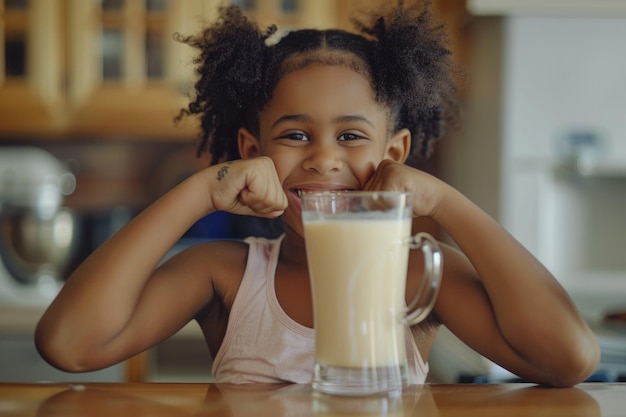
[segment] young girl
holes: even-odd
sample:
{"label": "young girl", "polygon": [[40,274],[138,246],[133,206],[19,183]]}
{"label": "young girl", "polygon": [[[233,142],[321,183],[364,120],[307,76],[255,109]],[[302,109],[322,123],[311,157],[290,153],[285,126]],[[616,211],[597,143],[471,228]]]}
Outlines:
{"label": "young girl", "polygon": [[[193,318],[199,323],[214,360],[213,373],[218,382],[310,382],[313,366],[314,336],[311,299],[299,199],[304,190],[402,190],[414,193],[413,216],[429,216],[452,237],[460,250],[443,245],[444,272],[442,288],[431,315],[414,329],[410,365],[413,383],[424,383],[427,371],[426,362],[438,328],[443,324],[476,351],[524,379],[551,386],[571,386],[594,372],[600,353],[592,333],[554,277],[488,215],[453,188],[433,176],[404,164],[412,156],[426,156],[454,113],[454,69],[441,27],[433,25],[428,8],[398,6],[357,26],[362,35],[336,30],[297,30],[276,41],[273,26],[263,33],[234,7],[221,8],[219,19],[200,36],[182,39],[198,49],[196,96],[185,113],[201,115],[202,135],[201,151],[210,151],[214,163],[178,185],[137,216],[79,266],[39,322],[35,341],[43,357],[58,368],[73,372],[95,370],[120,362],[170,337]],[[279,239],[250,238],[245,241],[216,241],[191,247],[158,267],[164,255],[195,221],[217,210],[268,218],[282,216],[285,232]],[[423,265],[419,251],[410,251],[409,276],[420,276]],[[417,287],[408,279],[407,299],[411,299]]]}

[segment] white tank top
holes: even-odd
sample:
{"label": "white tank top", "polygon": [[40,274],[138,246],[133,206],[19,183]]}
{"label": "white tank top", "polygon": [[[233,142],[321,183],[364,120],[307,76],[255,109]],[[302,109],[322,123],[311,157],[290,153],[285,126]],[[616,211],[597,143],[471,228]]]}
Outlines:
{"label": "white tank top", "polygon": [[[300,383],[305,384],[311,382],[314,363],[314,330],[296,322],[285,313],[279,303],[275,291],[275,275],[282,238],[272,240],[252,237],[245,240],[249,245],[248,260],[241,284],[232,306],[225,336],[212,365],[212,372],[216,382],[240,384],[245,383]],[[407,354],[410,382],[414,384],[424,384],[428,371],[428,364],[424,363],[412,337],[407,328]]]}

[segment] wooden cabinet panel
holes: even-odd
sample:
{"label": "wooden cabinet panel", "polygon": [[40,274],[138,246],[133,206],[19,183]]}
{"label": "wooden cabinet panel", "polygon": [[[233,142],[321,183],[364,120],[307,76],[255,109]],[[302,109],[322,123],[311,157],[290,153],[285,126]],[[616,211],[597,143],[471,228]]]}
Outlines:
{"label": "wooden cabinet panel", "polygon": [[[23,138],[79,139],[92,137],[118,139],[139,138],[166,140],[190,140],[198,134],[198,123],[191,118],[177,126],[172,119],[185,104],[194,79],[192,62],[194,50],[175,41],[172,35],[177,32],[187,35],[199,33],[203,23],[216,17],[219,2],[200,0],[119,0],[115,1],[57,0],[23,0],[24,8],[3,7],[7,0],[0,0],[0,101],[0,138],[4,140],[19,140]],[[280,31],[300,27],[342,27],[350,30],[350,17],[360,9],[370,10],[376,4],[369,0],[298,0],[231,0],[244,7],[247,14],[261,25],[278,24]],[[440,0],[435,2],[435,9],[451,26],[453,39],[465,49],[459,29],[465,10],[463,0]]]}
{"label": "wooden cabinet panel", "polygon": [[[9,61],[20,60],[19,54],[4,53],[0,70],[0,137],[6,140],[30,137],[59,139],[89,137],[179,139],[187,140],[197,133],[196,125],[190,121],[178,126],[172,120],[186,101],[184,89],[192,85],[191,48],[176,43],[172,37],[173,32],[196,33],[202,23],[216,9],[199,0],[156,1],[126,0],[116,2],[73,0],[28,0],[24,9],[0,8],[0,37],[3,50],[12,47],[11,38],[23,39],[23,63]],[[13,68],[25,67],[21,74],[12,74]],[[120,9],[108,9],[106,4],[120,4]],[[151,10],[150,5],[161,5]]]}

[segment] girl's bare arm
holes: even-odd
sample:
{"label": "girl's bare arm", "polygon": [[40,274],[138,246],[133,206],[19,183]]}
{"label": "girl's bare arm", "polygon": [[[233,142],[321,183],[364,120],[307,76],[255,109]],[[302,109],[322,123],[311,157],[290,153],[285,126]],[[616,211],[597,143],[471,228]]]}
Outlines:
{"label": "girl's bare arm", "polygon": [[[142,212],[89,256],[70,276],[59,295],[41,318],[36,331],[36,344],[43,357],[56,366],[69,371],[83,371],[101,368],[120,361],[147,348],[178,330],[196,314],[200,308],[212,299],[214,290],[210,254],[199,254],[193,251],[174,260],[155,271],[156,267],[166,253],[192,224],[205,215],[219,209],[239,213],[274,216],[285,206],[279,181],[260,182],[258,178],[269,177],[274,170],[271,161],[261,159],[250,162],[240,161],[208,168],[182,182]],[[216,259],[223,259],[225,254],[215,251]],[[263,193],[271,196],[269,204]],[[275,190],[277,182],[281,193]]]}
{"label": "girl's bare arm", "polygon": [[445,192],[434,218],[452,237],[464,254],[447,249],[445,265],[446,271],[435,314],[446,326],[469,345],[490,359],[520,376],[543,384],[555,386],[568,386],[578,383],[594,371],[599,361],[599,349],[592,332],[577,311],[569,297],[551,273],[493,219],[455,190],[450,188]]}
{"label": "girl's bare arm", "polygon": [[[492,218],[458,191],[430,175],[403,165],[384,160],[367,186],[376,189],[395,189],[414,192],[414,211],[416,215],[430,216],[446,231],[459,247],[460,252],[450,248],[445,249],[442,287],[434,311],[437,318],[467,344],[485,356],[520,376],[546,385],[565,386],[579,382],[594,371],[599,359],[599,350],[595,337],[560,284],[544,266]],[[411,265],[422,265],[414,260]]]}

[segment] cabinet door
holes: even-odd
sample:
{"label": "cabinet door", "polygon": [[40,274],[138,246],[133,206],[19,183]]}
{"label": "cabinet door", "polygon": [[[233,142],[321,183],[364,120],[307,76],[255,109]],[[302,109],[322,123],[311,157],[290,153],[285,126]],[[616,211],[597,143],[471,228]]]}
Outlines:
{"label": "cabinet door", "polygon": [[215,5],[199,0],[105,0],[98,1],[68,0],[68,96],[71,122],[68,132],[69,136],[163,139],[188,138],[196,134],[196,124],[188,121],[176,126],[173,119],[187,102],[193,76],[191,48],[174,40],[173,33],[194,34],[198,32],[202,23],[215,9]]}
{"label": "cabinet door", "polygon": [[[176,32],[186,35],[199,33],[204,23],[215,19],[218,6],[230,1],[204,0],[0,0],[0,139],[26,137],[129,139],[168,140],[188,140],[198,133],[198,120],[188,119],[176,125],[173,119],[188,102],[194,80],[193,49],[174,40],[173,36]],[[277,22],[280,32],[299,27],[349,27],[349,18],[358,10],[369,10],[377,0],[229,0],[241,6],[248,15],[262,26]],[[464,13],[463,0],[440,0],[434,3],[446,20]]]}
{"label": "cabinet door", "polygon": [[217,2],[198,0],[0,0],[0,136],[4,139],[27,137],[46,138],[113,138],[186,139],[196,134],[196,123],[187,120],[177,127],[173,119],[188,100],[187,96],[193,81],[192,48],[174,41],[173,33],[194,34],[200,31],[202,23],[215,17]]}
{"label": "cabinet door", "polygon": [[54,134],[62,127],[64,102],[63,85],[63,55],[62,0],[0,0],[0,133],[4,136],[39,136],[44,132]]}

